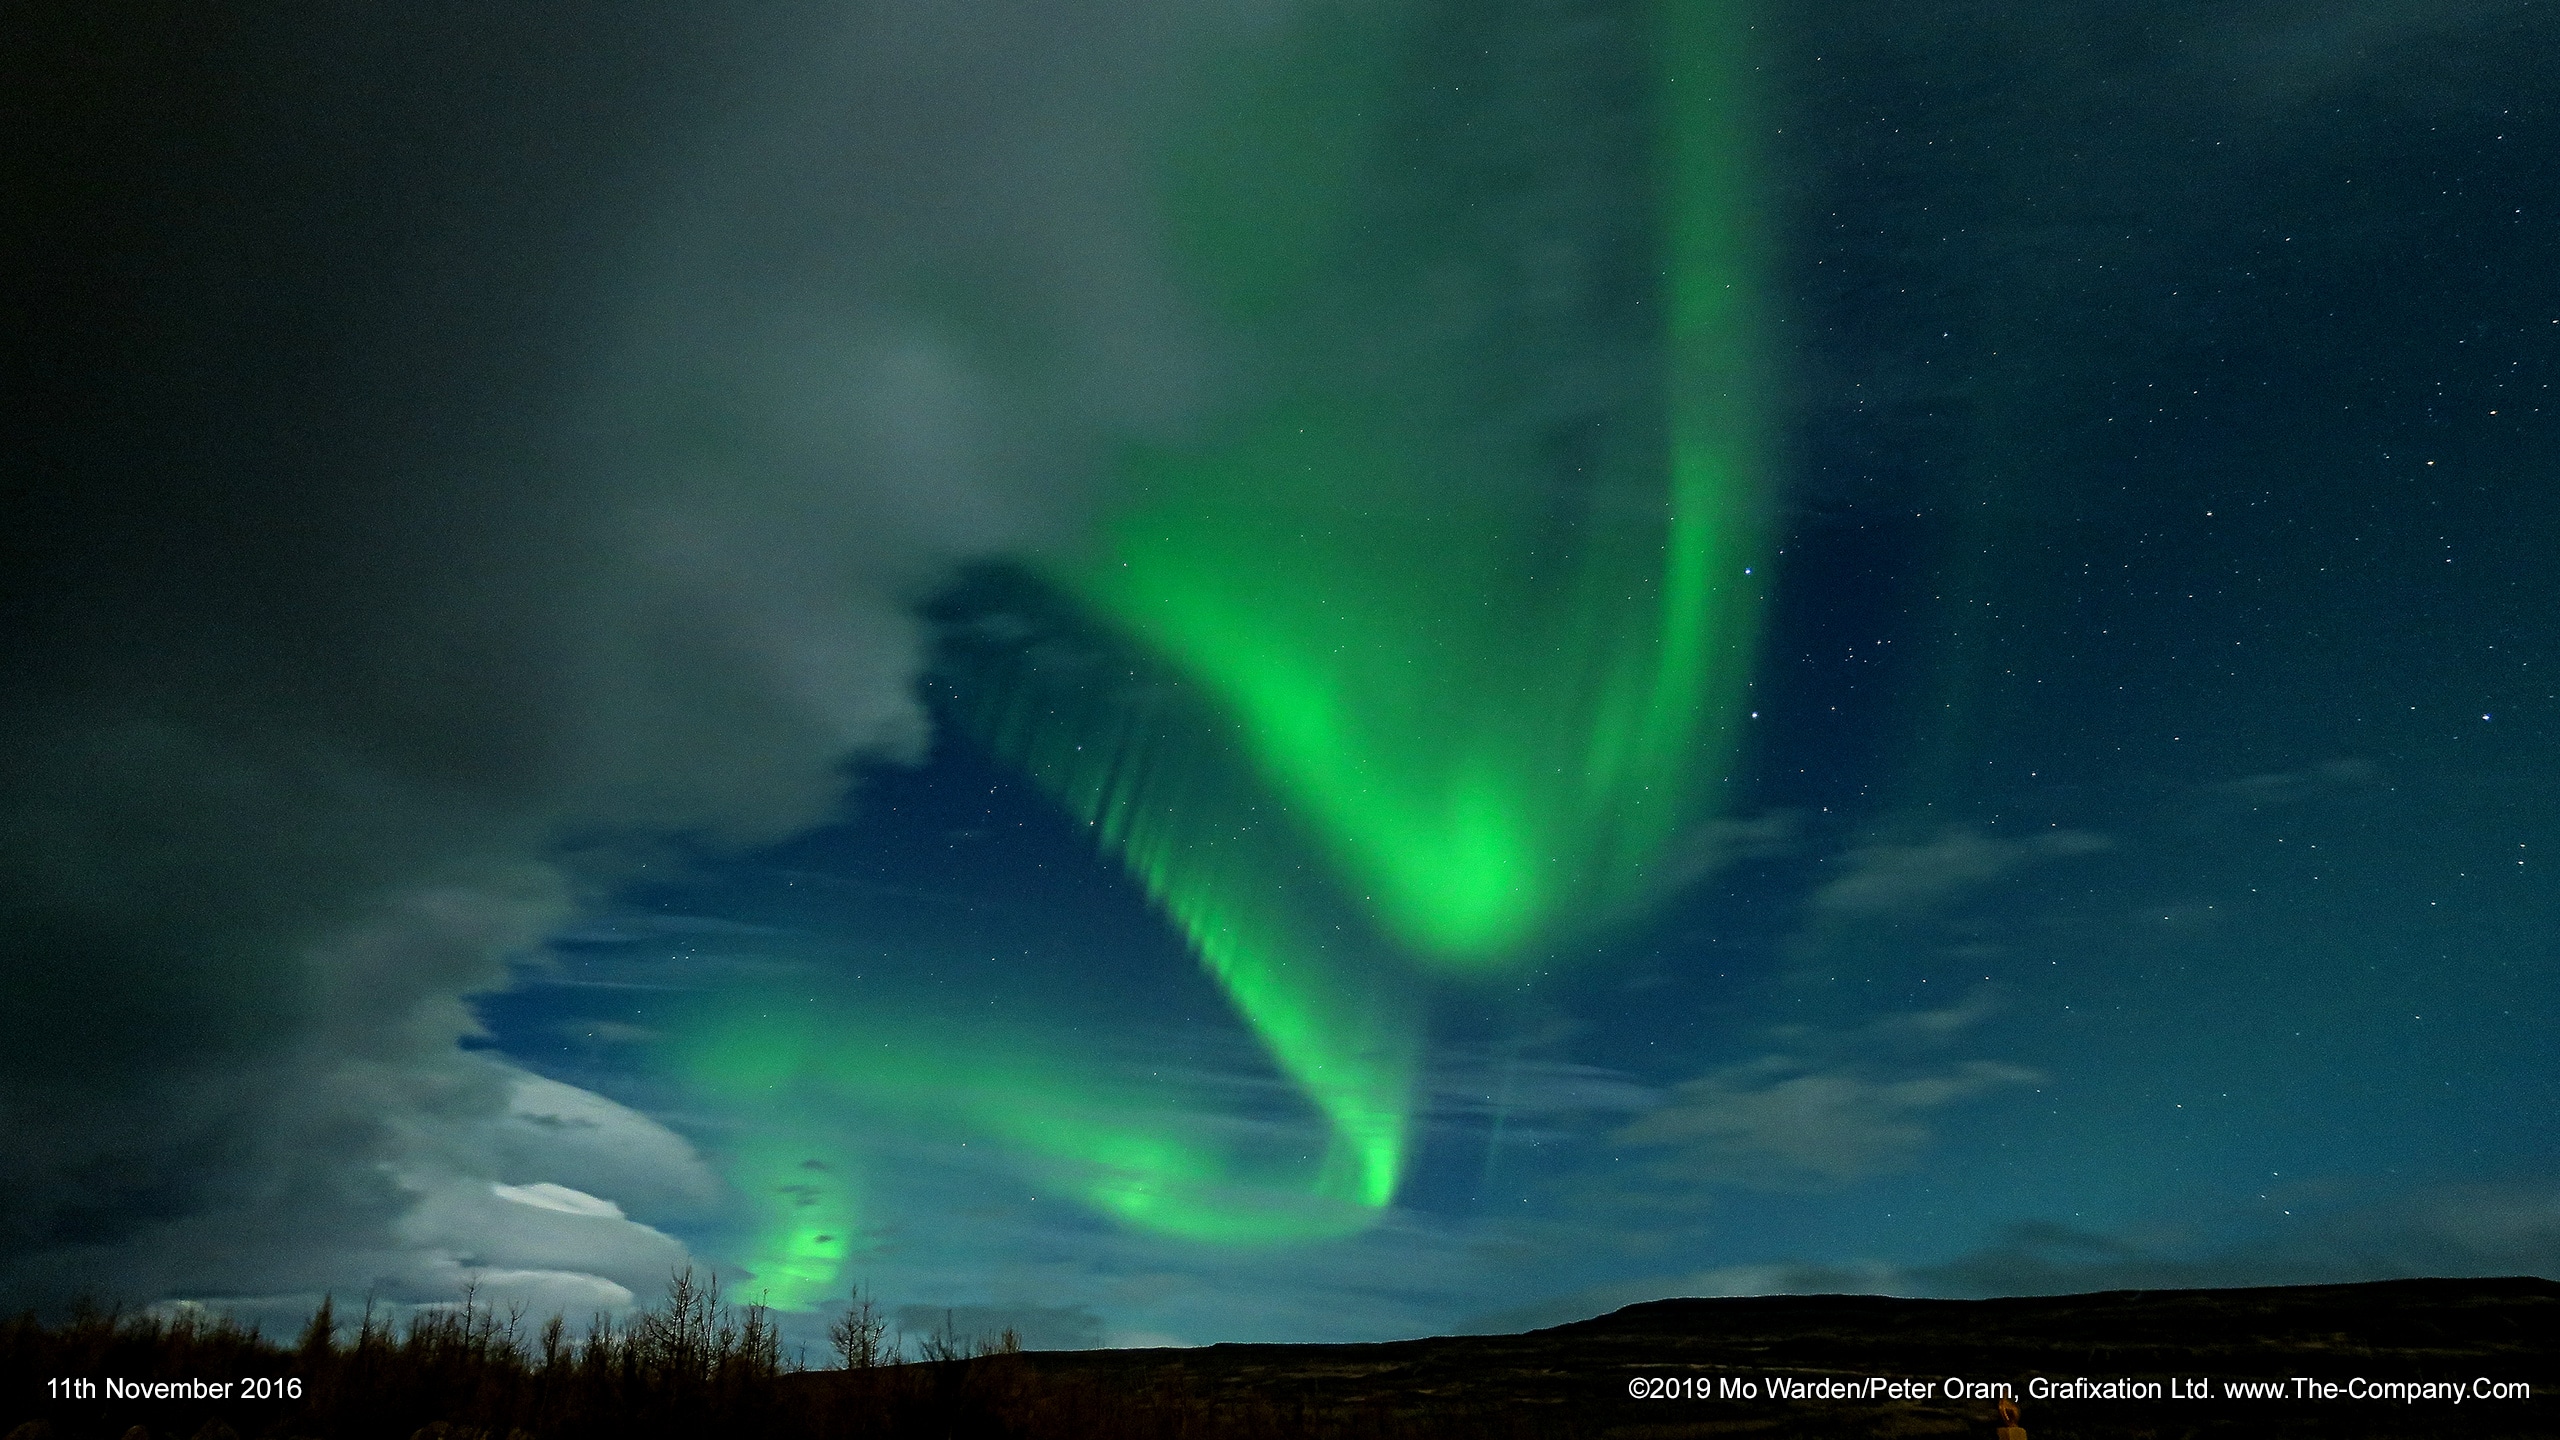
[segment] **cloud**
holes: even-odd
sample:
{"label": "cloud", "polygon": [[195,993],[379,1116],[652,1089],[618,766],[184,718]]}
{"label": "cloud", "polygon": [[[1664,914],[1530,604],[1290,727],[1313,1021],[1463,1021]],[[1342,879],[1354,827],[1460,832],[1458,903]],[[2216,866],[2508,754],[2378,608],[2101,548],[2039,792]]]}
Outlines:
{"label": "cloud", "polygon": [[2509,0],[2351,0],[2346,3],[2303,4],[2297,1],[2236,8],[2215,16],[2195,39],[2196,65],[2237,98],[2263,105],[2298,103],[2373,77],[2431,51],[2476,41],[2502,21],[2512,21],[2520,9]]}
{"label": "cloud", "polygon": [[1697,826],[1669,847],[1659,863],[1662,873],[1656,882],[1661,893],[1673,893],[1737,862],[1777,858],[1791,854],[1802,841],[1807,815],[1801,810],[1773,809],[1748,818],[1720,817]]}
{"label": "cloud", "polygon": [[1676,1086],[1671,1102],[1618,1131],[1622,1144],[1675,1149],[1684,1166],[1720,1183],[1778,1187],[1805,1181],[1836,1184],[1909,1167],[1932,1138],[1924,1117],[1958,1102],[2042,1078],[2035,1070],[1999,1061],[1971,1060],[1928,1074],[1886,1080],[1817,1069],[1794,1057],[1772,1056],[1722,1070]]}
{"label": "cloud", "polygon": [[1933,1139],[1930,1117],[1960,1103],[2045,1078],[2033,1069],[1999,1060],[1897,1061],[1896,1051],[1948,1041],[1994,1011],[1993,996],[1985,990],[1950,1008],[1890,1015],[1843,1035],[1796,1027],[1780,1032],[1794,1053],[1773,1053],[1721,1068],[1674,1086],[1665,1102],[1619,1128],[1615,1141],[1658,1154],[1656,1169],[1692,1182],[1778,1190],[1835,1186],[1911,1167]]}
{"label": "cloud", "polygon": [[1815,890],[1811,905],[1819,915],[1832,918],[1892,916],[1924,911],[2036,861],[2090,854],[2110,848],[2107,838],[2086,832],[2056,830],[2022,839],[1996,838],[1962,826],[1948,828],[1933,840],[1917,844],[1873,843],[1851,850],[1840,858],[1844,872]]}
{"label": "cloud", "polygon": [[[620,1106],[457,1047],[476,1028],[462,997],[494,988],[670,831],[738,841],[789,833],[840,805],[848,757],[919,752],[917,599],[966,558],[1057,543],[1080,523],[1080,465],[1110,437],[1181,423],[1202,363],[1135,207],[1134,107],[1170,35],[1163,5],[774,11],[715,22],[676,6],[612,18],[633,44],[594,46],[601,13],[323,5],[192,48],[45,32],[28,43],[83,55],[82,87],[6,87],[0,119],[42,159],[6,282],[25,353],[42,356],[6,462],[34,499],[14,514],[0,615],[17,644],[0,732],[0,1140],[0,1287],[28,1302],[361,1291],[428,1304],[475,1272],[587,1302],[640,1289],[685,1249],[647,1222],[700,1211],[718,1188],[682,1138]],[[624,1212],[574,1215],[518,1199],[571,1193]]]}
{"label": "cloud", "polygon": [[2242,808],[2253,811],[2271,807],[2292,806],[2366,791],[2378,783],[2376,768],[2369,761],[2343,757],[2298,770],[2258,773],[2202,789],[2203,811],[2216,820]]}
{"label": "cloud", "polygon": [[[619,1207],[559,1186],[538,1190],[549,1203],[525,1204],[526,1188],[500,1186],[461,1177],[416,1177],[416,1203],[402,1216],[395,1233],[414,1258],[416,1280],[456,1285],[477,1276],[485,1288],[500,1283],[491,1277],[507,1274],[584,1275],[636,1294],[655,1290],[672,1271],[691,1261],[685,1247],[670,1236],[619,1214]],[[559,1196],[576,1196],[583,1209],[560,1203]],[[424,1292],[443,1287],[428,1283],[417,1287]]]}
{"label": "cloud", "polygon": [[2002,1008],[2000,993],[1994,986],[1979,986],[1952,1005],[1934,1009],[1893,1012],[1877,1017],[1865,1027],[1865,1039],[1933,1044],[1948,1041],[1997,1014]]}
{"label": "cloud", "polygon": [[719,1202],[721,1185],[687,1140],[657,1121],[592,1092],[536,1076],[518,1076],[503,1115],[494,1122],[486,1151],[499,1175],[541,1176],[539,1183],[561,1182],[595,1194],[619,1197],[623,1203],[663,1217],[683,1217],[701,1213]]}
{"label": "cloud", "polygon": [[493,1182],[490,1188],[501,1199],[559,1213],[620,1219],[625,1218],[619,1205],[563,1186],[542,1182],[529,1186],[513,1186]]}
{"label": "cloud", "polygon": [[1582,1063],[1475,1053],[1453,1046],[1442,1049],[1425,1080],[1429,1109],[1442,1120],[1478,1119],[1497,1116],[1507,1119],[1575,1117],[1597,1114],[1645,1112],[1662,1103],[1662,1092],[1618,1070]]}

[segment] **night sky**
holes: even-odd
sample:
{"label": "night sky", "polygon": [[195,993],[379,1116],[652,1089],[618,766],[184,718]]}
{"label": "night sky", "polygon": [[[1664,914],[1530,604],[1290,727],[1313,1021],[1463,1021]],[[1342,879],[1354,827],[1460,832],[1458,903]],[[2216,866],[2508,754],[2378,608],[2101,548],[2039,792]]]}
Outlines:
{"label": "night sky", "polygon": [[2560,12],[2536,0],[1745,5],[1724,0],[1302,0],[521,6],[26,4],[0,12],[6,687],[0,741],[0,1301],[201,1302],[286,1324],[328,1294],[407,1310],[479,1295],[580,1316],[650,1302],[687,1262],[776,1307],[812,1349],[857,1282],[909,1330],[1015,1328],[1034,1347],[1376,1339],[1550,1324],[1661,1296],[1830,1291],[1949,1296],[2560,1272],[2560,976],[2560,564]]}

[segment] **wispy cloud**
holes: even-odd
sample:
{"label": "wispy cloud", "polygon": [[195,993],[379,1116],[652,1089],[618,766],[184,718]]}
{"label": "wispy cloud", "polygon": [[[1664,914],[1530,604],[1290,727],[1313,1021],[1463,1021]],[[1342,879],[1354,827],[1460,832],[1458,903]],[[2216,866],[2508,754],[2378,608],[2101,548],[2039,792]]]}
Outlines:
{"label": "wispy cloud", "polygon": [[1794,1057],[1770,1055],[1677,1086],[1670,1103],[1618,1131],[1620,1143],[1674,1151],[1680,1167],[1708,1181],[1757,1187],[1783,1187],[1808,1182],[1836,1184],[1908,1168],[1932,1139],[1926,1117],[1963,1100],[2042,1078],[2038,1071],[1999,1061],[1971,1060],[1928,1074],[1886,1079],[1821,1069]]}
{"label": "wispy cloud", "polygon": [[1695,828],[1669,849],[1661,861],[1660,891],[1676,891],[1731,864],[1749,860],[1778,858],[1792,853],[1803,843],[1807,813],[1796,809],[1775,809],[1746,817],[1720,817]]}
{"label": "wispy cloud", "polygon": [[1662,1104],[1664,1092],[1619,1069],[1558,1060],[1488,1055],[1461,1051],[1439,1057],[1426,1079],[1428,1110],[1441,1119],[1597,1116],[1643,1112]]}
{"label": "wispy cloud", "polygon": [[1997,837],[1959,825],[1921,843],[1876,842],[1854,848],[1840,857],[1841,873],[1815,890],[1811,904],[1817,915],[1835,919],[1894,916],[1924,911],[2035,862],[2091,854],[2111,847],[2108,838],[2090,832],[2058,829],[2017,839]]}
{"label": "wispy cloud", "polygon": [[[2523,9],[2512,0],[2331,0],[2327,3],[2280,3],[2230,7],[2228,13],[2215,12],[2190,49],[2195,70],[2212,75],[2228,102],[2256,107],[2293,103],[2390,73],[2392,65],[2453,42],[2472,41]],[[2448,86],[2447,100],[2462,93]]]}
{"label": "wispy cloud", "polygon": [[1995,1059],[1944,1060],[1925,1053],[1990,1016],[1996,997],[1985,989],[1950,1007],[1889,1015],[1847,1032],[1794,1027],[1778,1032],[1787,1048],[1719,1068],[1674,1086],[1664,1102],[1618,1129],[1616,1142],[1655,1153],[1657,1170],[1699,1183],[1759,1189],[1823,1188],[1909,1168],[1932,1141],[1931,1117],[1963,1102],[2044,1078],[2035,1069]]}

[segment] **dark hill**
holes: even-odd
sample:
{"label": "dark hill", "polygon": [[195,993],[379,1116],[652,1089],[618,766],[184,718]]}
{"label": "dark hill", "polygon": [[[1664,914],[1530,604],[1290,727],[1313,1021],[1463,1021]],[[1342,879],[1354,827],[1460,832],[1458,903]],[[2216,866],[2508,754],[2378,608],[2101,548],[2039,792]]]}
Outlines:
{"label": "dark hill", "polygon": [[[1158,1405],[1196,1417],[1180,1433],[1513,1434],[1604,1437],[1993,1435],[2000,1421],[1991,1398],[1945,1396],[1947,1378],[2012,1387],[2030,1440],[2210,1436],[2560,1436],[2559,1283],[2520,1277],[2220,1290],[2148,1291],[1964,1301],[1826,1295],[1662,1300],[1526,1335],[1449,1337],[1366,1345],[1217,1345],[1198,1349],[1032,1353],[1018,1358],[1026,1393],[1053,1387],[1128,1405],[1132,1430],[1155,1431],[1138,1413]],[[1771,1377],[1813,1385],[1892,1377],[1935,1383],[1926,1398],[1771,1399]],[[2035,1379],[2159,1382],[2162,1398],[2036,1398]],[[2462,1400],[2355,1398],[2346,1388],[2356,1384],[2456,1384]],[[1659,1377],[1682,1398],[1631,1400],[1627,1388],[1638,1377]],[[2280,1397],[2234,1398],[2230,1382],[2278,1381]],[[2492,1399],[2473,1382],[2529,1386],[2531,1398]],[[2329,1399],[2303,1394],[2295,1378],[2342,1387]],[[2202,1398],[2168,1398],[2172,1380],[2202,1384]],[[1757,1392],[1746,1399],[1725,1382],[1749,1382]]]}

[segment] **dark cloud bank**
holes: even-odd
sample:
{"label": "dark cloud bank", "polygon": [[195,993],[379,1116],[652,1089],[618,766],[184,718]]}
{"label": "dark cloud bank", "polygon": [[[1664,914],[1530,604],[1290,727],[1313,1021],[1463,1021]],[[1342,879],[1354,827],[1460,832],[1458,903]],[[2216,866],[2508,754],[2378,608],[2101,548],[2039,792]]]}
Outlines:
{"label": "dark cloud bank", "polygon": [[[1155,6],[777,7],[710,25],[697,8],[442,4],[259,11],[144,4],[13,9],[6,48],[8,381],[6,618],[11,700],[0,733],[0,1292],[21,1299],[289,1296],[373,1285],[394,1301],[445,1298],[467,1271],[542,1304],[613,1303],[652,1289],[685,1248],[656,1227],[715,1205],[718,1189],[683,1140],[635,1112],[469,1051],[464,1003],[638,857],[630,838],[688,831],[733,840],[787,833],[838,803],[847,756],[918,751],[913,603],[954,560],[1042,543],[1072,523],[1080,447],[1179,416],[1191,342],[1130,214],[1127,96],[1145,93]],[[994,321],[940,325],[919,299],[965,285]]]}

